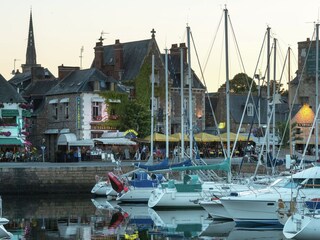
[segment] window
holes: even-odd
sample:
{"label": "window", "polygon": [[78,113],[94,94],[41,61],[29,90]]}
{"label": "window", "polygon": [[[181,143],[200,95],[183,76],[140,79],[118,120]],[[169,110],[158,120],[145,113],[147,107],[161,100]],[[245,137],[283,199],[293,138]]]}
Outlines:
{"label": "window", "polygon": [[64,113],[65,119],[69,119],[69,104],[68,103],[64,103]]}
{"label": "window", "polygon": [[57,120],[58,118],[58,105],[59,104],[56,103],[52,104],[52,115],[53,119]]}
{"label": "window", "polygon": [[[157,71],[155,71],[154,76],[154,82],[156,86],[159,85],[160,81],[160,79],[159,72]],[[152,83],[152,73],[150,76],[150,83]]]}
{"label": "window", "polygon": [[254,113],[253,108],[253,104],[251,103],[250,102],[247,106],[247,116],[253,117],[251,116],[255,115],[252,113]]}
{"label": "window", "polygon": [[100,91],[100,82],[98,81],[94,81],[94,91]]}
{"label": "window", "polygon": [[307,103],[308,105],[309,101],[309,97],[305,96],[300,96],[299,99],[301,104],[303,104]]}
{"label": "window", "polygon": [[100,121],[102,120],[101,111],[102,107],[102,103],[100,102],[92,102],[92,120],[96,121]]}

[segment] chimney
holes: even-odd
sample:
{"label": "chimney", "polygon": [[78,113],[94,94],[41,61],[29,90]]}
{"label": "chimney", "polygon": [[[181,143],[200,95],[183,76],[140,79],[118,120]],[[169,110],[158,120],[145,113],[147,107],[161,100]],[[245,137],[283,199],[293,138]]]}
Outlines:
{"label": "chimney", "polygon": [[180,54],[180,52],[177,44],[172,44],[170,51],[171,56],[172,55],[176,55]]}
{"label": "chimney", "polygon": [[44,80],[45,78],[45,71],[43,67],[31,67],[31,81],[33,82],[37,80]]}
{"label": "chimney", "polygon": [[183,49],[183,59],[186,64],[187,61],[187,48],[185,43],[180,43],[180,49]]}
{"label": "chimney", "polygon": [[[119,39],[117,39],[116,41],[115,39],[114,50],[114,69],[115,73],[119,73],[123,71],[123,45],[121,44]],[[119,74],[119,80],[121,80],[121,76]]]}
{"label": "chimney", "polygon": [[172,44],[170,51],[170,54],[173,55],[180,56],[181,53],[180,52],[182,47],[183,51],[183,56],[184,62],[187,62],[187,48],[185,43],[180,43],[180,45],[178,48],[178,44]]}
{"label": "chimney", "polygon": [[95,48],[94,47],[95,54],[94,63],[94,67],[100,70],[102,70],[104,63],[104,58],[103,53],[104,55],[103,42],[101,41],[99,42],[97,42]]}
{"label": "chimney", "polygon": [[58,77],[60,80],[64,78],[69,74],[74,71],[79,70],[80,70],[80,67],[70,66],[64,66],[63,64],[60,66],[58,66]]}

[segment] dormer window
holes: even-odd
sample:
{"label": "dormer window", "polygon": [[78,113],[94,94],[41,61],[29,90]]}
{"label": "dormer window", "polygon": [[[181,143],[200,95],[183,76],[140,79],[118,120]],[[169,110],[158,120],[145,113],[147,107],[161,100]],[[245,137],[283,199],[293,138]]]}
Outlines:
{"label": "dormer window", "polygon": [[250,102],[247,106],[247,116],[253,117],[254,113],[253,104],[251,103]]}
{"label": "dormer window", "polygon": [[100,82],[98,81],[94,81],[94,89],[92,90],[96,91],[100,91]]}

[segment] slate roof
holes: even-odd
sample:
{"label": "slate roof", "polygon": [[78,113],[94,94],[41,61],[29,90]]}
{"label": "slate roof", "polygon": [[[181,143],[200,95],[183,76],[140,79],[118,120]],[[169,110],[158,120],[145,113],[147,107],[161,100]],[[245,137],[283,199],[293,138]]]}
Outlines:
{"label": "slate roof", "polygon": [[[147,40],[143,40],[124,43],[121,43],[123,47],[123,69],[125,70],[122,79],[123,81],[130,80],[134,79],[139,73],[145,59],[148,54],[151,45],[153,40],[148,38]],[[103,46],[104,52],[104,65],[114,65],[114,45],[107,45]]]}
{"label": "slate roof", "polygon": [[106,89],[107,89],[106,82],[117,82],[116,80],[111,77],[106,76],[105,74],[95,68],[89,68],[91,69],[77,70],[73,71],[64,78],[55,86],[49,91],[48,90],[47,95],[51,95],[68,94],[72,93],[91,92],[94,90],[93,87],[93,81],[99,80],[98,81],[100,82],[100,86],[101,90]]}
{"label": "slate roof", "polygon": [[27,96],[42,96],[46,94],[49,91],[56,85],[58,84],[59,80],[57,79],[47,79],[45,80],[38,80],[31,83],[26,89],[21,92],[22,95],[26,97]]}
{"label": "slate roof", "polygon": [[[17,85],[23,83],[27,81],[31,81],[31,71],[27,71],[29,72],[19,73],[16,74],[9,80],[10,84]],[[53,74],[46,68],[44,69],[45,73],[45,78],[46,78],[50,79],[55,78]]]}
{"label": "slate roof", "polygon": [[9,82],[5,80],[5,79],[0,73],[0,102],[5,103],[11,103],[9,102],[18,103],[25,102],[25,101],[21,96]]}
{"label": "slate roof", "polygon": [[[230,107],[232,107],[232,110],[230,112],[231,116],[234,120],[235,122],[240,123],[241,119],[244,109],[247,97],[246,95],[230,95]],[[287,103],[276,104],[276,122],[281,121],[285,121],[288,119],[286,119],[289,113],[289,107]],[[260,115],[260,120],[262,124],[267,124],[267,100],[265,99],[261,99],[260,102],[260,111],[261,117]],[[253,96],[253,102],[251,96],[249,99],[249,103],[252,103],[257,109],[258,103],[258,98],[257,96]],[[252,121],[252,117],[246,115],[245,113],[243,121],[243,124],[250,124]],[[253,123],[257,124],[258,122],[258,118],[256,115]]]}
{"label": "slate roof", "polygon": [[[168,70],[170,74],[170,78],[173,79],[173,87],[178,88],[180,88],[181,84],[180,77],[181,77],[180,66],[181,65],[180,60],[180,56],[178,55],[168,55]],[[205,87],[201,81],[192,69],[193,79],[193,87],[196,88],[205,89]],[[185,62],[183,67],[185,71],[188,69],[188,64],[186,63]],[[165,54],[162,54],[163,62],[165,62]]]}
{"label": "slate roof", "polygon": [[21,83],[26,81],[31,80],[31,72],[26,72],[24,73],[19,73],[13,76],[9,81],[11,84],[17,85]]}

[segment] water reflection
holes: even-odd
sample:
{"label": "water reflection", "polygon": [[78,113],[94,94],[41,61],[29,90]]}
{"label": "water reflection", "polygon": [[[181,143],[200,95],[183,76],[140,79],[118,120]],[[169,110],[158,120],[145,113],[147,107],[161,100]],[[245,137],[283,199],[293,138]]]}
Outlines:
{"label": "water reflection", "polygon": [[3,202],[3,217],[7,218],[11,221],[4,227],[14,235],[10,239],[76,239],[87,240],[92,239],[96,240],[109,239],[173,239],[262,239],[284,239],[281,228],[273,229],[265,226],[245,227],[236,226],[234,222],[217,222],[209,219],[206,211],[202,210],[189,209],[173,210],[156,210],[148,208],[146,204],[121,204],[115,201],[111,201],[106,198],[94,198],[93,200],[91,195],[71,195],[23,196],[18,195],[14,196],[2,196]]}

